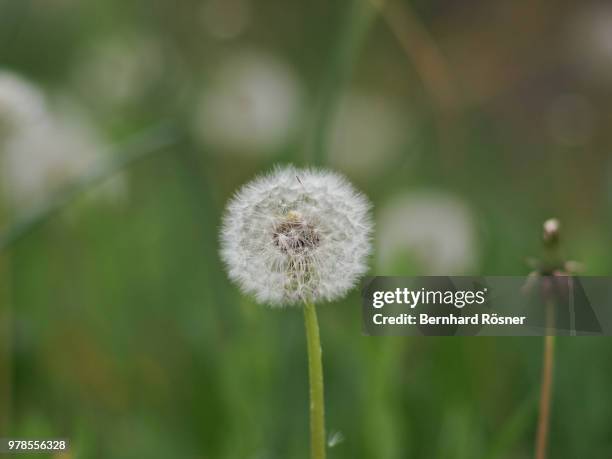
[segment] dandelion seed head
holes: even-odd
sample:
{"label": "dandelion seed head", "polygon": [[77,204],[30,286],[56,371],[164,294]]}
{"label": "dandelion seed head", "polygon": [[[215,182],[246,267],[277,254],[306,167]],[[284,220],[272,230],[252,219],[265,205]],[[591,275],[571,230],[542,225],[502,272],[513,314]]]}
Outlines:
{"label": "dandelion seed head", "polygon": [[231,279],[237,283],[245,293],[253,295],[258,302],[274,306],[334,300],[344,296],[367,270],[367,259],[370,252],[370,237],[372,225],[369,215],[370,203],[364,195],[356,191],[346,179],[332,172],[310,169],[301,170],[291,167],[276,168],[271,174],[262,176],[243,186],[228,204],[221,232],[221,254]]}

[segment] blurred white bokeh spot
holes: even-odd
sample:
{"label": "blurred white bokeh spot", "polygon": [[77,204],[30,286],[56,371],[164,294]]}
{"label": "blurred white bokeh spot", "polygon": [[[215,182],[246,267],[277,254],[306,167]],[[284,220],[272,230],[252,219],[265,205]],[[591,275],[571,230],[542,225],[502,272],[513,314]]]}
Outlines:
{"label": "blurred white bokeh spot", "polygon": [[584,6],[580,12],[573,17],[569,27],[569,43],[568,47],[577,66],[581,73],[590,79],[604,84],[607,88],[612,82],[612,5],[607,1]]}
{"label": "blurred white bokeh spot", "polygon": [[446,192],[430,190],[402,193],[390,199],[378,209],[376,226],[377,264],[379,273],[387,275],[398,274],[393,272],[394,267],[403,265],[406,259],[415,264],[414,269],[420,275],[456,275],[473,273],[479,258],[478,253],[475,218],[469,206],[459,197]]}
{"label": "blurred white bokeh spot", "polygon": [[370,177],[374,174],[379,174],[392,165],[402,152],[402,148],[411,138],[411,126],[409,117],[400,105],[384,95],[357,90],[351,90],[344,95],[340,102],[332,125],[329,149],[330,155],[330,161],[333,166],[352,176],[363,177]]}
{"label": "blurred white bokeh spot", "polygon": [[272,55],[262,52],[249,51],[238,54],[221,63],[211,76],[210,84],[205,89],[199,101],[195,116],[195,129],[197,137],[206,145],[212,147],[213,152],[249,155],[264,155],[273,153],[287,144],[296,130],[299,122],[302,102],[300,83],[290,66]]}
{"label": "blurred white bokeh spot", "polygon": [[42,93],[36,86],[25,79],[9,71],[0,69],[0,136],[5,137],[9,136],[19,130],[25,129],[38,122],[46,116],[46,109],[44,97]]}
{"label": "blurred white bokeh spot", "polygon": [[[2,196],[12,210],[18,213],[25,208],[39,204],[50,198],[90,172],[106,158],[104,151],[104,143],[100,135],[87,120],[87,115],[76,106],[72,104],[63,103],[54,110],[50,109],[42,92],[33,85],[12,81],[6,85],[1,84],[7,80],[0,77],[0,104],[3,108],[3,113],[19,113],[23,122],[8,130],[0,138],[0,168]],[[123,199],[127,186],[125,178],[120,173],[94,190],[93,195],[114,200]]]}

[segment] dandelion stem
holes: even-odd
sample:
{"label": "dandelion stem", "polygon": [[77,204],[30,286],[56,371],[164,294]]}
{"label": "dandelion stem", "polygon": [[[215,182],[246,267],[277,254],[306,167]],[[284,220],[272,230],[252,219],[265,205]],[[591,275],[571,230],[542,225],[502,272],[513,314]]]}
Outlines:
{"label": "dandelion stem", "polygon": [[326,455],[325,436],[324,393],[322,357],[318,322],[315,305],[306,301],[304,309],[304,314],[307,344],[309,376],[310,398],[310,423],[311,445],[311,459],[325,459]]}
{"label": "dandelion stem", "polygon": [[550,300],[547,305],[547,320],[548,324],[544,344],[544,350],[540,399],[535,451],[535,459],[546,459],[547,443],[549,431],[551,399],[552,391],[555,341],[554,330],[552,329],[554,309],[554,303]]}

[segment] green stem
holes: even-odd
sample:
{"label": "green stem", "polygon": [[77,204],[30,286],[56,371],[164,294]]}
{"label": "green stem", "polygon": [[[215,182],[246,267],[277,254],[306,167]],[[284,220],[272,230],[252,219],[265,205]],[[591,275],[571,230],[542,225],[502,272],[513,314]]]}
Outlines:
{"label": "green stem", "polygon": [[322,355],[318,323],[315,305],[306,301],[304,309],[304,315],[307,343],[309,376],[310,396],[310,422],[311,444],[311,459],[325,459],[326,455],[325,423],[324,406],[324,390],[322,360]]}

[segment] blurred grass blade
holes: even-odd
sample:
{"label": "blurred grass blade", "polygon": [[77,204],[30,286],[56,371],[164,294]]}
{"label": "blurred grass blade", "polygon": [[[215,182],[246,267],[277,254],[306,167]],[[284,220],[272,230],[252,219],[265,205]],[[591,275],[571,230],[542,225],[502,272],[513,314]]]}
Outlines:
{"label": "blurred grass blade", "polygon": [[328,67],[329,71],[322,92],[315,120],[313,153],[315,165],[321,165],[325,163],[328,146],[330,130],[339,100],[352,72],[354,64],[376,13],[375,9],[369,0],[354,0],[346,22],[341,29],[339,38],[333,51]]}
{"label": "blurred grass blade", "polygon": [[86,174],[67,189],[52,196],[46,201],[17,217],[16,221],[0,234],[0,252],[5,250],[18,241],[49,218],[54,215],[84,192],[141,159],[150,155],[161,151],[165,148],[177,143],[178,135],[172,127],[165,123],[140,132],[113,149],[114,153],[98,163]]}

